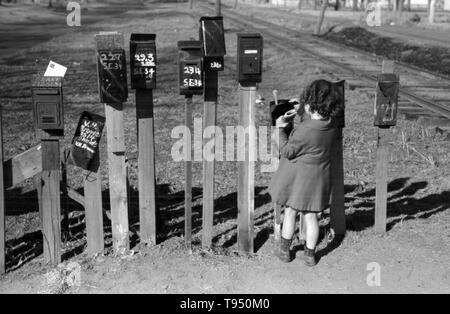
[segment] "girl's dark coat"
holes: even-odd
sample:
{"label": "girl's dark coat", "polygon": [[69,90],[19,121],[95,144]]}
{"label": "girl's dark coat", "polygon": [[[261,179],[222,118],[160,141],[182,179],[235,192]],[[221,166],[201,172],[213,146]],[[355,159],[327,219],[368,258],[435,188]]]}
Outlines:
{"label": "girl's dark coat", "polygon": [[330,120],[325,121],[317,120],[305,120],[295,127],[288,137],[287,133],[284,129],[280,129],[280,160],[279,167],[272,179],[269,188],[269,192],[273,201],[281,205],[284,205],[300,211],[319,212],[329,207],[331,176],[331,156],[332,144],[335,138],[336,134],[335,128]]}

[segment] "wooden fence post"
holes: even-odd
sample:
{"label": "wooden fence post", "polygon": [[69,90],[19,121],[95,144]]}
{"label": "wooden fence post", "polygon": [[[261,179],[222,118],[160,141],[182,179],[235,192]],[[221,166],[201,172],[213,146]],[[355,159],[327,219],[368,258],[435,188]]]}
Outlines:
{"label": "wooden fence post", "polygon": [[[202,225],[202,247],[207,248],[211,246],[213,229],[214,207],[214,188],[215,184],[214,180],[215,158],[215,145],[213,150],[211,150],[213,160],[206,160],[204,155],[203,158],[203,212]],[[217,107],[217,100],[215,101],[204,101],[204,110],[203,129],[216,125]],[[217,94],[218,72],[214,71],[205,71],[205,82],[207,82],[209,89]],[[212,141],[216,144],[215,139],[216,134],[214,132],[214,137],[210,139],[203,138],[203,148],[207,142]]]}
{"label": "wooden fence post", "polygon": [[96,40],[98,56],[99,89],[101,101],[104,102],[107,134],[108,161],[112,232],[114,251],[119,254],[129,249],[129,233],[128,210],[127,187],[127,172],[125,160],[124,126],[123,115],[123,102],[126,101],[128,95],[126,69],[126,65],[123,35],[116,32],[107,32],[96,35]]}
{"label": "wooden fence post", "polygon": [[[376,233],[386,233],[387,206],[387,202],[388,160],[388,135],[389,129],[378,127],[377,134],[377,142],[376,165],[376,189],[375,212],[375,224],[374,228]],[[384,60],[382,66],[382,73],[394,73],[394,62],[390,61]]]}
{"label": "wooden fence post", "polygon": [[154,136],[153,96],[153,90],[136,89],[136,100],[138,128],[138,166],[139,196],[140,233],[141,242],[152,245],[156,245],[156,206],[155,195],[156,191],[155,176],[155,159]]}
{"label": "wooden fence post", "polygon": [[2,122],[2,108],[0,105],[0,167],[0,224],[0,274],[5,273],[6,269],[6,263],[5,258],[6,260],[5,245],[5,214],[4,191],[4,182],[3,159],[3,145]]}
{"label": "wooden fence post", "polygon": [[45,261],[54,265],[61,263],[61,215],[60,192],[60,144],[58,139],[42,139],[41,143],[42,155],[42,172],[41,176],[42,192],[42,209],[43,207],[42,217],[44,244],[44,253]]}
{"label": "wooden fence post", "polygon": [[239,85],[239,114],[240,120],[239,125],[249,132],[245,136],[244,147],[238,147],[238,151],[245,151],[245,161],[238,161],[238,247],[240,251],[254,253],[254,194],[255,184],[254,180],[255,172],[256,148],[255,106],[256,96],[256,86],[245,86]]}
{"label": "wooden fence post", "polygon": [[342,106],[342,111],[337,119],[337,131],[335,140],[332,149],[331,172],[331,193],[330,216],[330,225],[335,234],[340,236],[344,236],[346,232],[345,200],[344,164],[343,163],[343,128],[345,125],[345,81],[340,81],[334,84],[341,90],[343,103]]}
{"label": "wooden fence post", "polygon": [[[89,256],[94,256],[104,250],[104,237],[103,214],[101,179],[100,170],[96,172],[84,171],[83,175],[84,189],[84,199],[85,215],[87,239],[87,251]],[[99,159],[98,155],[96,158]]]}
{"label": "wooden fence post", "polygon": [[193,102],[192,95],[186,95],[185,102],[185,123],[187,130],[189,130],[188,134],[185,138],[185,147],[186,151],[185,162],[185,242],[187,246],[190,246],[192,241],[192,153],[191,149],[192,145],[191,141],[192,137],[192,110]]}

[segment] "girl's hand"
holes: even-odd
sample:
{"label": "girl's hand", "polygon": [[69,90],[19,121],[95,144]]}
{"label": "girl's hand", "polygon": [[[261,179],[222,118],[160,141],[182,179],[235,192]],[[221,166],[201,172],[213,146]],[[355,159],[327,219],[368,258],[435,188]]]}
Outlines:
{"label": "girl's hand", "polygon": [[284,121],[283,117],[285,116],[280,116],[276,121],[276,128],[285,128],[291,123],[293,122],[291,121],[287,121],[289,122]]}

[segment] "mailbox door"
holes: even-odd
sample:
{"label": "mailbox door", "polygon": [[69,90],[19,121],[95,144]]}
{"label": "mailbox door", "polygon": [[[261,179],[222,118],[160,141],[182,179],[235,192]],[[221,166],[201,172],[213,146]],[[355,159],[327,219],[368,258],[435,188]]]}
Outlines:
{"label": "mailbox door", "polygon": [[397,118],[397,110],[399,87],[399,83],[398,76],[394,74],[383,74],[378,77],[379,82],[377,84],[376,91],[377,89],[375,105],[374,124],[375,126],[384,127],[395,126]]}
{"label": "mailbox door", "polygon": [[155,34],[132,34],[130,42],[130,58],[131,80],[131,87],[134,89],[152,89],[156,88],[156,55]]}
{"label": "mailbox door", "polygon": [[263,41],[262,37],[258,34],[238,34],[238,79],[241,84],[246,83],[257,83],[261,82],[262,78],[262,67],[263,45]]}
{"label": "mailbox door", "polygon": [[98,55],[99,83],[101,102],[108,103],[113,103],[126,102],[128,95],[126,68],[125,51],[122,49],[117,49],[113,50],[99,50]]}

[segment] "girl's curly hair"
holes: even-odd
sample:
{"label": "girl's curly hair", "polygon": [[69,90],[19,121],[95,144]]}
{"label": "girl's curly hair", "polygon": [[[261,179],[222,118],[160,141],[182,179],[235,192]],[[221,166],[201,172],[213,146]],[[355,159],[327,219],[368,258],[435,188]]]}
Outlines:
{"label": "girl's curly hair", "polygon": [[306,87],[300,97],[300,104],[303,106],[309,104],[311,112],[316,112],[326,119],[334,116],[338,110],[342,103],[341,99],[342,95],[338,92],[338,87],[333,83],[323,79],[314,81]]}

